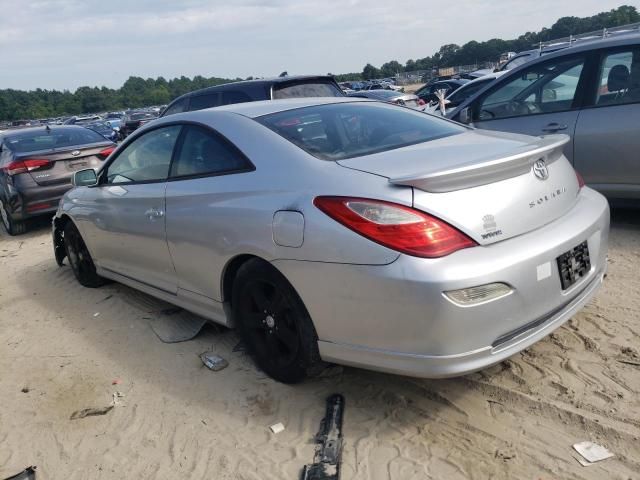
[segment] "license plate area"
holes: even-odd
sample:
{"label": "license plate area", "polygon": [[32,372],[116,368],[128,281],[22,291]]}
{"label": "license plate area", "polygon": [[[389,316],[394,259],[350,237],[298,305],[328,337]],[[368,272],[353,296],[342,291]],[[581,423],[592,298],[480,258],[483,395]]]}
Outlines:
{"label": "license plate area", "polygon": [[591,268],[589,252],[587,242],[584,240],[581,244],[557,257],[557,262],[562,288],[562,290],[566,290],[576,283],[580,279],[587,275]]}

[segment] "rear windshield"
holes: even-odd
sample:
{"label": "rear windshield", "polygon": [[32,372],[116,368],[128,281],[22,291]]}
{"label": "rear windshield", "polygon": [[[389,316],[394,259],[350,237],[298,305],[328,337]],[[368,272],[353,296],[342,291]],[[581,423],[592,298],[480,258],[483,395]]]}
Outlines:
{"label": "rear windshield", "polygon": [[107,141],[103,136],[89,129],[82,128],[70,129],[52,130],[48,133],[42,130],[31,133],[21,133],[20,135],[10,136],[6,138],[4,143],[13,151],[17,153],[54,149],[97,143],[103,143]]}
{"label": "rear windshield", "polygon": [[326,82],[306,82],[308,83],[290,84],[280,86],[276,84],[273,88],[273,99],[299,98],[306,97],[343,97],[344,93],[337,87],[334,84]]}
{"label": "rear windshield", "polygon": [[336,161],[395,149],[457,134],[466,131],[465,127],[410,109],[381,103],[367,102],[352,102],[307,107],[270,114],[255,119],[316,158]]}

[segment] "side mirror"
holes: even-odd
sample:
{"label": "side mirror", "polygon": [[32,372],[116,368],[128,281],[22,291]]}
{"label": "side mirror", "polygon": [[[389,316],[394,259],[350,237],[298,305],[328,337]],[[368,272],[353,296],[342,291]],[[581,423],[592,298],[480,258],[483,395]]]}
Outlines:
{"label": "side mirror", "polygon": [[92,186],[97,185],[98,181],[97,175],[94,169],[83,169],[75,172],[72,178],[72,185],[77,187],[84,186]]}
{"label": "side mirror", "polygon": [[472,116],[470,107],[466,107],[460,111],[458,115],[459,122],[461,123],[468,124],[472,123]]}

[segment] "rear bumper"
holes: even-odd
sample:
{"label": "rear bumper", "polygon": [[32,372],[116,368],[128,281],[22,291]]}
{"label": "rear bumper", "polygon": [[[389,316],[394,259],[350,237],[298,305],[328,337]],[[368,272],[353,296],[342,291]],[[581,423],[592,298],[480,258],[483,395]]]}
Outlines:
{"label": "rear bumper", "polygon": [[72,188],[71,182],[59,185],[41,186],[33,183],[33,186],[22,186],[18,189],[12,187],[9,192],[9,196],[6,207],[14,220],[18,221],[37,216],[56,213],[60,200],[68,190]]}
{"label": "rear bumper", "polygon": [[[561,218],[533,232],[490,245],[466,249],[439,259],[423,259],[402,255],[393,263],[383,266],[331,264],[281,260],[272,262],[292,283],[308,309],[318,333],[320,353],[326,361],[421,377],[443,377],[464,374],[499,362],[536,342],[563,324],[595,295],[605,275],[609,225],[609,209],[605,198],[591,189],[583,188],[575,206]],[[591,259],[591,270],[575,284],[563,292],[556,261],[557,257],[587,240]],[[514,289],[508,296],[478,305],[462,307],[446,299],[442,292],[487,284],[501,281]]]}
{"label": "rear bumper", "polygon": [[487,346],[471,351],[453,355],[424,355],[373,349],[360,346],[319,341],[320,356],[325,360],[358,367],[369,368],[390,373],[427,378],[444,378],[462,375],[477,371],[504,360],[530,346],[545,337],[563,324],[582,308],[596,294],[604,279],[605,272],[601,271],[579,295],[550,317],[544,319],[543,324],[536,321],[531,323],[536,325],[527,329],[508,342],[497,347]]}

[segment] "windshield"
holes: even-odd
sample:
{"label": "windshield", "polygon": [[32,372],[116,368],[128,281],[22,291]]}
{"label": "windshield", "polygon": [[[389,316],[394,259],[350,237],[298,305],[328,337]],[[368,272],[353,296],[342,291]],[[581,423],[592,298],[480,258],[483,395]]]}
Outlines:
{"label": "windshield", "polygon": [[473,84],[467,84],[456,90],[447,98],[451,104],[458,105],[465,101],[468,98],[490,83],[494,81],[494,78],[474,81]]}
{"label": "windshield", "polygon": [[465,127],[413,110],[381,103],[367,102],[354,102],[312,106],[271,114],[256,118],[256,120],[315,157],[325,160],[339,160],[367,155],[399,148],[465,132]]}
{"label": "windshield", "polygon": [[80,127],[77,129],[53,129],[49,132],[41,130],[7,137],[5,144],[14,152],[19,153],[37,151],[51,149],[57,149],[88,144],[107,142],[105,138],[92,130]]}
{"label": "windshield", "polygon": [[290,84],[282,86],[276,85],[273,88],[273,99],[299,98],[304,97],[342,97],[344,96],[343,92],[332,83],[324,82],[305,82],[307,83]]}

